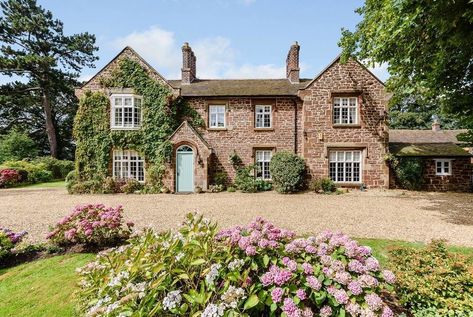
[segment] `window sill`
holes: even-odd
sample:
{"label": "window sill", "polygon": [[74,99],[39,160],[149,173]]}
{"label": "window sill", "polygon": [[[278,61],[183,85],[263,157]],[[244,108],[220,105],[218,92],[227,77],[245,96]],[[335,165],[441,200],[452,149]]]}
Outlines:
{"label": "window sill", "polygon": [[439,177],[448,176],[452,176],[452,174],[436,174],[436,176],[441,176]]}
{"label": "window sill", "polygon": [[362,185],[364,183],[360,182],[335,182],[336,185],[342,187],[358,187]]}
{"label": "window sill", "polygon": [[141,127],[111,127],[111,130],[119,131],[120,130],[130,131],[135,130],[140,130]]}
{"label": "window sill", "polygon": [[333,124],[332,127],[335,128],[361,128],[361,124]]}
{"label": "window sill", "polygon": [[206,129],[209,131],[226,131],[229,129],[225,128],[210,128],[210,127]]}
{"label": "window sill", "polygon": [[254,128],[254,131],[274,131],[274,128],[270,127],[271,128]]}

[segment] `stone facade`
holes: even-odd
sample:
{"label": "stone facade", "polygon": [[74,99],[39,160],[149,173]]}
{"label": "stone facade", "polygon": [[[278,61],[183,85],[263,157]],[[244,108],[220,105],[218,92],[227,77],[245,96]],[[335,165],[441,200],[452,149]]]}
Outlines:
{"label": "stone facade", "polygon": [[[328,155],[330,150],[339,149],[353,149],[362,150],[363,155],[362,166],[363,173],[361,181],[369,187],[381,187],[385,188],[389,186],[389,172],[388,167],[384,159],[387,152],[388,142],[388,137],[386,121],[386,114],[387,98],[383,84],[366,69],[356,61],[349,61],[345,64],[340,64],[338,58],[323,72],[310,83],[306,89],[300,91],[299,95],[303,101],[303,156],[306,160],[309,169],[310,177],[327,177],[329,169]],[[337,125],[332,122],[333,112],[333,98],[341,96],[357,97],[360,117],[358,124],[348,125]]]}
{"label": "stone facade", "polygon": [[444,175],[442,176],[436,175],[435,159],[431,158],[424,158],[424,183],[422,189],[430,191],[452,191],[469,192],[473,190],[472,175],[473,177],[473,166],[471,163],[471,159],[467,157],[461,157],[457,158],[452,158],[452,175]]}
{"label": "stone facade", "polygon": [[[308,168],[308,180],[329,176],[329,155],[331,150],[361,150],[361,179],[355,183],[344,182],[342,186],[359,186],[363,183],[368,187],[387,188],[393,182],[385,157],[388,152],[387,105],[388,98],[383,83],[357,61],[350,60],[342,65],[338,57],[313,80],[299,79],[299,46],[296,41],[290,48],[286,61],[286,79],[245,81],[199,80],[196,73],[196,57],[187,42],[182,48],[183,63],[181,80],[166,80],[133,50],[127,47],[76,93],[79,98],[85,90],[100,90],[108,94],[112,93],[100,85],[101,78],[108,76],[117,66],[120,59],[130,58],[139,62],[153,78],[170,88],[175,96],[184,98],[191,107],[195,109],[205,122],[206,127],[193,127],[185,120],[170,138],[174,147],[173,156],[167,167],[164,183],[172,191],[176,191],[176,150],[183,145],[190,146],[194,154],[194,187],[206,190],[211,183],[216,172],[225,171],[231,183],[237,173],[228,158],[235,152],[241,159],[244,165],[255,163],[255,150],[289,151],[304,157]],[[472,172],[467,157],[453,161],[453,176],[435,176],[434,166],[426,162],[426,190],[468,190]],[[334,97],[356,98],[358,118],[356,124],[333,124]],[[225,128],[209,128],[209,105],[225,105]],[[255,105],[271,105],[271,128],[255,128]]]}

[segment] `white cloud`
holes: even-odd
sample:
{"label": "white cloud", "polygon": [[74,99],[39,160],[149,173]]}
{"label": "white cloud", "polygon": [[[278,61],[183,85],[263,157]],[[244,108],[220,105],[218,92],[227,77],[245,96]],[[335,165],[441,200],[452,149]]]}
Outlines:
{"label": "white cloud", "polygon": [[[209,79],[216,78],[285,78],[285,71],[284,56],[281,57],[281,65],[265,64],[238,64],[237,59],[238,52],[232,45],[230,40],[224,37],[215,37],[198,39],[190,43],[196,55],[197,61],[197,77]],[[179,79],[182,60],[181,44],[177,43],[175,39],[174,33],[160,28],[155,25],[147,30],[140,32],[135,32],[123,37],[116,39],[112,43],[115,49],[121,49],[126,45],[130,46],[138,52],[146,60],[168,79]]]}
{"label": "white cloud", "polygon": [[388,71],[388,65],[387,63],[383,63],[381,64],[375,65],[375,67],[371,67],[369,68],[371,72],[384,82],[385,81],[390,77],[390,75]]}

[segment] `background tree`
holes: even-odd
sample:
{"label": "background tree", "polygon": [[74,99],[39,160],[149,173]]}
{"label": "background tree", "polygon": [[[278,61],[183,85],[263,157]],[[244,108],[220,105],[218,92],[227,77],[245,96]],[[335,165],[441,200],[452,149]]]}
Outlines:
{"label": "background tree", "polygon": [[[84,33],[67,36],[63,34],[63,23],[53,17],[51,12],[38,5],[35,0],[7,0],[0,3],[3,15],[0,19],[0,72],[8,76],[17,75],[27,77],[29,81],[26,98],[39,98],[44,114],[44,123],[49,144],[51,156],[57,157],[58,151],[58,145],[56,123],[59,118],[54,117],[57,110],[55,102],[71,94],[72,89],[69,85],[77,78],[82,67],[94,67],[94,62],[97,58],[93,53],[98,49],[95,45],[95,36],[88,33]],[[37,90],[35,94],[30,94],[33,90]]]}
{"label": "background tree", "polygon": [[463,126],[473,129],[473,2],[469,0],[445,0],[441,1],[431,0],[366,0],[364,6],[356,10],[363,18],[354,31],[342,30],[342,37],[339,44],[343,49],[342,62],[351,55],[371,66],[388,63],[388,70],[391,75],[386,85],[393,93],[392,104],[401,104],[415,95],[419,104],[435,105],[436,112],[450,114],[458,118]]}

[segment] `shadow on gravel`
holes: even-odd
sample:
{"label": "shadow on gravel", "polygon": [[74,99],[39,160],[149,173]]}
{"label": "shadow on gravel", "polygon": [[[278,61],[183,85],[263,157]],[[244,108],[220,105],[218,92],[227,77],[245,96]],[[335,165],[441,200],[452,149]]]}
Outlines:
{"label": "shadow on gravel", "polygon": [[439,193],[435,195],[423,195],[423,198],[429,200],[433,205],[429,207],[424,207],[425,210],[429,210],[436,211],[442,214],[445,221],[456,224],[473,226],[473,193]]}

